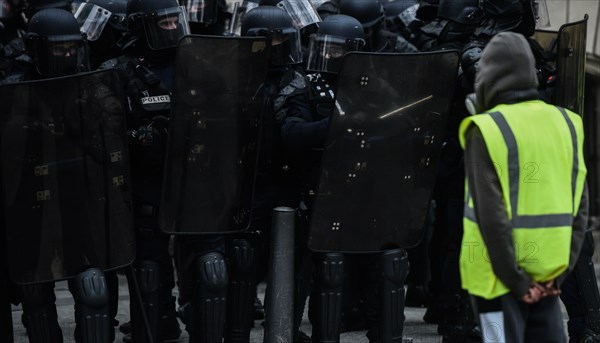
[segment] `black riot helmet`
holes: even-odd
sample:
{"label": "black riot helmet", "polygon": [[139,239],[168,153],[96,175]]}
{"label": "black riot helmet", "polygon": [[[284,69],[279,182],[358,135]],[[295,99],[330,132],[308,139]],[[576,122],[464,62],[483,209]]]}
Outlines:
{"label": "black riot helmet", "polygon": [[365,45],[365,35],[361,23],[355,18],[345,15],[330,15],[319,24],[319,28],[316,34],[311,35],[309,45],[309,53],[307,66],[307,70],[317,72],[337,74],[341,66],[341,60],[346,53],[353,51],[360,51]]}
{"label": "black riot helmet", "polygon": [[299,30],[294,27],[291,17],[283,9],[273,6],[259,6],[249,11],[243,16],[241,26],[241,36],[264,36],[268,38],[270,45],[270,62],[275,65],[280,65],[297,64],[302,62],[302,54],[300,36]]}
{"label": "black riot helmet", "polygon": [[71,12],[60,9],[44,9],[36,13],[30,20],[27,31],[26,41],[28,49],[32,54],[38,73],[47,76],[56,76],[72,74],[88,70],[89,62],[85,35],[80,32],[79,24]]}
{"label": "black riot helmet", "polygon": [[456,23],[467,25],[476,25],[480,23],[483,17],[483,12],[479,6],[480,0],[440,0],[437,10],[437,17],[440,18],[447,19]]}
{"label": "black riot helmet", "polygon": [[417,19],[416,16],[419,5],[419,0],[395,0],[389,1],[385,0],[381,0],[384,10],[386,21],[386,26],[388,30],[394,32],[401,28],[408,27],[411,23]]}
{"label": "black riot helmet", "polygon": [[128,31],[134,34],[140,39],[145,38],[148,47],[152,50],[159,50],[172,48],[176,46],[180,38],[190,33],[186,12],[184,7],[178,5],[177,0],[129,0],[126,7],[128,26]]}
{"label": "black riot helmet", "polygon": [[526,36],[530,36],[534,34],[536,25],[535,10],[536,3],[532,0],[481,0],[480,4],[484,12],[487,19],[482,28],[478,30],[477,34],[483,34],[488,36],[492,36],[499,32],[510,31],[521,33]]}
{"label": "black riot helmet", "polygon": [[72,0],[23,0],[22,4],[23,10],[27,18],[31,19],[35,13],[43,9],[55,8],[67,10],[72,10],[71,6]]}
{"label": "black riot helmet", "polygon": [[383,6],[378,0],[345,0],[341,1],[339,13],[356,18],[362,25],[364,29],[372,28],[382,23],[385,18]]}
{"label": "black riot helmet", "polygon": [[206,26],[216,23],[218,18],[218,5],[217,0],[180,0],[180,5],[186,8],[187,13],[188,17],[188,21],[190,25],[198,25],[198,24]]}

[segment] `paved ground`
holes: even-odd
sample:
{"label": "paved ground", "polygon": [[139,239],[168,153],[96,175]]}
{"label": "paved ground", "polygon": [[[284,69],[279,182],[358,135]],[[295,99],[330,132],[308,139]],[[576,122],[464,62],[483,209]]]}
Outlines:
{"label": "paved ground", "polygon": [[[407,308],[405,311],[406,318],[405,327],[405,337],[410,338],[415,342],[441,342],[441,337],[436,334],[436,326],[424,323],[421,319],[426,309],[414,308]],[[66,282],[60,282],[56,284],[55,290],[57,299],[56,302],[64,338],[66,343],[74,342],[73,337],[74,324],[73,309],[73,303],[71,295],[68,290]],[[120,322],[126,322],[129,318],[129,297],[125,278],[119,275],[120,293],[119,310],[117,318]],[[15,328],[15,343],[24,343],[28,342],[26,334],[20,320],[22,311],[20,306],[13,306],[13,324]],[[341,335],[341,342],[354,342],[359,343],[368,342],[365,336],[366,331],[358,331],[356,332],[348,332]],[[261,321],[257,320],[251,334],[251,343],[263,343],[263,328],[261,325]],[[305,313],[302,330],[310,335],[311,328]],[[259,296],[262,300],[264,296],[264,283],[259,286]],[[122,342],[122,335],[117,329],[117,337],[115,342],[119,343]],[[187,334],[184,333],[178,342],[187,342]],[[4,342],[0,338],[0,343]]]}
{"label": "paved ground", "polygon": [[[427,343],[441,343],[442,339],[436,332],[436,325],[425,324],[422,319],[426,309],[418,308],[405,308],[405,314],[406,318],[404,332],[405,341],[416,343],[420,342]],[[60,324],[63,330],[64,342],[69,343],[74,342],[73,337],[74,324],[73,311],[73,303],[71,295],[68,290],[66,282],[58,282],[55,288]],[[122,323],[129,320],[129,297],[125,277],[119,275],[119,291],[120,297],[118,314],[117,319]],[[13,324],[15,328],[15,343],[28,343],[25,331],[20,320],[22,312],[20,306],[13,306]],[[341,338],[341,343],[364,343],[368,342],[365,336],[366,331],[342,333]],[[251,333],[251,343],[263,343],[263,328],[260,321],[255,321],[254,328]],[[301,330],[310,335],[311,327],[305,312],[305,314]],[[594,259],[596,270],[596,276],[600,275],[600,254],[596,253]],[[264,291],[265,285],[261,284],[259,288],[259,297],[264,300]],[[595,242],[600,242],[600,231],[594,231]],[[116,343],[122,343],[122,334],[117,331]],[[187,342],[187,334],[184,333],[177,342]],[[563,309],[565,321],[566,328],[566,314]],[[1,337],[0,343],[4,343]]]}

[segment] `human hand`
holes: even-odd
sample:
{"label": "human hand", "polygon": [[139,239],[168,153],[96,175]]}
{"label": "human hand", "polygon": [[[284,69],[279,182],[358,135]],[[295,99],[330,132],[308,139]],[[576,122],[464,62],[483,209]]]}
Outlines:
{"label": "human hand", "polygon": [[534,282],[530,287],[527,294],[526,294],[522,297],[521,298],[522,301],[528,304],[533,304],[537,302],[542,298],[546,296],[546,289],[540,284],[536,282]]}
{"label": "human hand", "polygon": [[543,285],[546,291],[546,295],[547,297],[552,296],[558,296],[561,294],[561,290],[555,286],[554,281],[555,280],[552,280],[545,282]]}

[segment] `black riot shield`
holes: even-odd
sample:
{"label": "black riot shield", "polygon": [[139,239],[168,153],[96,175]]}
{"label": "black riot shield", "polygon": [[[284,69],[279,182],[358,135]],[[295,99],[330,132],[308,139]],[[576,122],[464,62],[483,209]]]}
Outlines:
{"label": "black riot shield", "polygon": [[440,154],[443,134],[456,81],[458,62],[457,51],[411,54],[379,54],[353,53],[346,56],[339,76],[336,106],[322,158],[319,184],[316,191],[310,224],[309,247],[314,251],[373,252],[398,247],[409,247],[417,244],[420,240],[432,193],[437,163]]}
{"label": "black riot shield", "polygon": [[586,54],[586,34],[588,17],[586,14],[584,19],[580,21],[566,24],[559,29],[558,38],[556,64],[557,71],[556,72],[557,82],[554,99],[555,104],[569,109],[579,114],[583,115],[584,103],[585,70]]}
{"label": "black riot shield", "polygon": [[63,279],[76,275],[91,266],[107,270],[127,265],[134,260],[134,233],[132,224],[129,163],[121,82],[115,69],[67,77],[0,86],[0,152],[1,156],[0,183],[5,224],[10,276],[13,281],[23,284]]}
{"label": "black riot shield", "polygon": [[187,36],[178,45],[169,139],[161,204],[160,225],[163,231],[173,234],[191,234],[233,232],[247,229],[250,218],[250,206],[255,175],[260,125],[260,98],[261,86],[265,80],[268,54],[266,40],[262,38],[242,38],[207,36]]}

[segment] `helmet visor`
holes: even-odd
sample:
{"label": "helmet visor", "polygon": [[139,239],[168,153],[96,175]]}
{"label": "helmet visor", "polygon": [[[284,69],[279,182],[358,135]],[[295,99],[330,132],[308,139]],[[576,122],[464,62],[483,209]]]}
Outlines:
{"label": "helmet visor", "polygon": [[300,34],[298,29],[288,28],[283,29],[275,29],[270,32],[270,39],[271,43],[270,56],[271,63],[275,65],[280,65],[297,64],[302,62],[302,52]]}
{"label": "helmet visor", "polygon": [[311,36],[309,44],[309,53],[307,65],[307,70],[315,72],[338,73],[340,69],[343,56],[347,53],[353,51],[359,51],[365,44],[364,40],[357,39],[353,40],[349,40],[345,38],[336,36],[315,34]]}
{"label": "helmet visor", "polygon": [[214,0],[188,0],[181,3],[185,5],[188,15],[189,23],[197,23],[212,24],[217,21],[217,2]]}
{"label": "helmet visor", "polygon": [[304,0],[283,0],[276,5],[285,10],[292,19],[293,24],[296,29],[301,29],[311,24],[321,22],[321,19],[316,10],[311,3]]}
{"label": "helmet visor", "polygon": [[148,14],[144,17],[144,27],[146,34],[147,42],[149,47],[154,50],[158,50],[172,48],[176,46],[180,38],[186,35],[190,34],[190,30],[185,9],[184,7],[180,6],[162,10],[161,10]]}
{"label": "helmet visor", "polygon": [[89,70],[89,59],[86,42],[79,37],[79,39],[63,39],[59,38],[51,39],[36,39],[33,46],[34,50],[34,58],[37,70],[42,75],[57,76],[74,74]]}
{"label": "helmet visor", "polygon": [[96,41],[100,36],[104,28],[111,18],[112,13],[104,8],[88,3],[82,3],[78,8],[75,14],[75,16],[80,26],[80,31],[86,34],[88,41]]}

